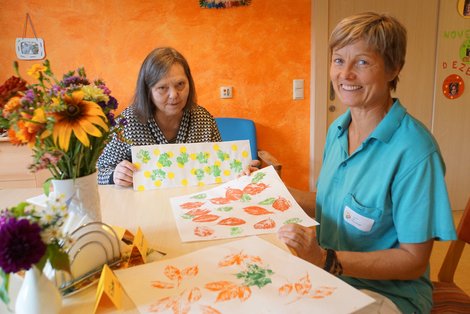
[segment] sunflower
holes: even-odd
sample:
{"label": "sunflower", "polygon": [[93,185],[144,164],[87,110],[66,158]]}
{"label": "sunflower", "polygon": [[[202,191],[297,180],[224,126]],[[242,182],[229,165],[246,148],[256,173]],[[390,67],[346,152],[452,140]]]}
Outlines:
{"label": "sunflower", "polygon": [[[63,99],[65,103],[66,109],[55,113],[56,123],[53,130],[53,138],[55,143],[58,143],[59,147],[65,151],[68,151],[72,131],[76,138],[86,147],[90,146],[90,142],[88,135],[98,137],[102,137],[102,132],[97,126],[101,127],[104,131],[108,131],[107,119],[101,107],[95,102],[83,100],[84,94],[82,91],[78,90],[69,95],[64,95]],[[58,103],[57,99],[53,102]]]}

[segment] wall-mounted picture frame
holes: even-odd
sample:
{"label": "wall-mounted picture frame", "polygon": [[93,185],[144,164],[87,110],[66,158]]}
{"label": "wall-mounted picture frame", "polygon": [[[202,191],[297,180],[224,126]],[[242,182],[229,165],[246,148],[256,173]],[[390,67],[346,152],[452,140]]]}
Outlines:
{"label": "wall-mounted picture frame", "polygon": [[43,39],[39,38],[16,38],[16,53],[18,58],[24,60],[36,60],[43,59],[45,56],[44,43]]}

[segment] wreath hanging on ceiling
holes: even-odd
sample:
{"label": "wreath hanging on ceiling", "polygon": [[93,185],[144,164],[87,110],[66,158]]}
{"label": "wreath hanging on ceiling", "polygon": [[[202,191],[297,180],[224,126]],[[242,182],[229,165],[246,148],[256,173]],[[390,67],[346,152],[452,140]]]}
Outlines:
{"label": "wreath hanging on ceiling", "polygon": [[217,8],[215,9],[224,8],[237,7],[242,6],[246,6],[250,4],[251,0],[199,0],[199,3],[200,7],[205,8]]}

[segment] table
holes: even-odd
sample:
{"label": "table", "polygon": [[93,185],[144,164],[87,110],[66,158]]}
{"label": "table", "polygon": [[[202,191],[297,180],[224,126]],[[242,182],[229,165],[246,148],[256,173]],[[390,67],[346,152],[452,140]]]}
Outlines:
{"label": "table", "polygon": [[[172,197],[195,193],[215,186],[175,188],[137,192],[130,188],[123,188],[112,185],[100,185],[99,189],[102,215],[102,221],[107,224],[123,227],[134,233],[140,227],[150,247],[166,253],[165,259],[179,256],[208,246],[220,244],[234,239],[181,243],[169,200]],[[94,305],[97,284],[73,295],[64,298],[62,313],[72,314],[77,313],[92,313]],[[27,189],[0,189],[0,208],[12,206],[31,197],[42,194],[42,188],[29,188]],[[21,283],[17,277],[12,276],[10,289],[12,300],[12,306],[14,306],[16,295]],[[138,313],[137,308],[127,296],[123,300],[123,313]],[[278,240],[275,234],[265,234],[260,237],[288,251],[284,243]],[[116,310],[111,306],[104,309],[100,308],[99,313],[109,313]],[[0,301],[0,313],[7,312],[4,304]]]}

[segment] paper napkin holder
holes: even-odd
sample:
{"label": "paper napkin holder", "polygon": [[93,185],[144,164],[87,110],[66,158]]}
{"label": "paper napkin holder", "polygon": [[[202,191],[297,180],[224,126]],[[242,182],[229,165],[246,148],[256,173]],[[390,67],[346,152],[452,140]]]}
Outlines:
{"label": "paper napkin holder", "polygon": [[111,226],[101,222],[88,222],[75,229],[71,234],[73,240],[73,244],[67,251],[70,261],[71,273],[63,271],[55,271],[54,278],[56,284],[63,296],[69,295],[85,288],[89,286],[99,279],[104,263],[113,268],[121,263],[121,246],[120,241],[116,233]]}

